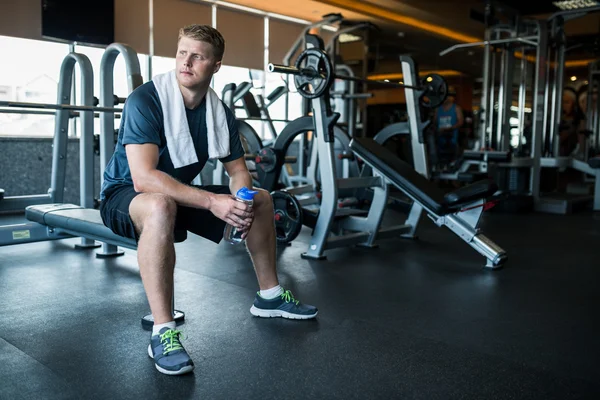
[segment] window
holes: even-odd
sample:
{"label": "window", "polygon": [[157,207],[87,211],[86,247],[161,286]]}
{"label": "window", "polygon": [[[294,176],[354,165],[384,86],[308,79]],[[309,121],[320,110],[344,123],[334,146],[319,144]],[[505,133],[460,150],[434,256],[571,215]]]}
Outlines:
{"label": "window", "polygon": [[[302,96],[297,93],[293,78],[290,74],[288,77],[288,95],[287,93],[288,111],[287,120],[291,121],[300,117],[303,116],[302,107]],[[286,74],[272,73],[267,73],[266,80],[265,91],[267,95],[280,86],[285,86]],[[284,95],[268,108],[272,119],[285,119],[286,96]],[[280,122],[284,127],[286,122]]]}
{"label": "window", "polygon": [[[57,87],[62,63],[69,50],[68,45],[60,43],[0,36],[0,47],[2,51],[4,62],[0,63],[0,100],[20,102],[47,103],[57,104]],[[50,110],[17,109],[0,107],[0,135],[13,136],[52,136],[54,132],[54,112]],[[28,115],[27,111],[36,112]]]}
{"label": "window", "polygon": [[165,73],[175,68],[175,58],[152,56],[152,73],[153,77],[160,74]]}
{"label": "window", "polygon": [[[75,52],[82,54],[88,57],[91,63],[93,70],[94,84],[93,91],[94,95],[99,101],[101,90],[100,84],[101,78],[101,61],[106,49],[88,46],[76,45]],[[127,70],[124,57],[120,55],[115,60],[113,71],[113,88],[115,95],[122,98],[126,98],[129,94],[127,74]],[[81,82],[80,70],[77,66],[75,69],[75,86],[76,98],[71,100],[75,104],[80,104]],[[142,54],[138,54],[138,60],[140,64],[140,70],[143,77],[147,69],[147,56]],[[72,120],[69,132],[73,135],[79,136],[79,131],[80,127],[79,120]],[[99,135],[101,126],[100,123],[100,118],[94,118],[94,133]],[[119,118],[115,118],[115,128],[119,128]],[[122,103],[114,107],[122,108]]]}
{"label": "window", "polygon": [[[262,81],[263,71],[257,70],[250,70],[246,68],[237,67],[222,65],[219,71],[213,77],[212,87],[221,99],[223,89],[227,84],[232,83],[239,85],[244,82],[248,82],[252,83],[251,93],[255,96],[263,93],[262,88]],[[245,120],[256,132],[263,140],[265,136],[266,127],[264,122],[256,120]],[[243,120],[247,117],[247,114],[238,102],[234,111],[237,118]],[[258,103],[258,99],[255,101]]]}

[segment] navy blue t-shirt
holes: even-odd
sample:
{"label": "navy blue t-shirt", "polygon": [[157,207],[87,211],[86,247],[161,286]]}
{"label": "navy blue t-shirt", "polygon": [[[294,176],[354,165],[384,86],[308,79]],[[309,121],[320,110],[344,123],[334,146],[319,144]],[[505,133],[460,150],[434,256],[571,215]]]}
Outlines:
{"label": "navy blue t-shirt", "polygon": [[[174,168],[168,151],[164,129],[163,113],[158,94],[153,82],[149,81],[135,89],[128,97],[124,105],[118,137],[114,153],[107,165],[104,174],[104,181],[101,189],[100,200],[106,199],[115,189],[124,185],[132,186],[133,183],[125,149],[126,144],[138,144],[153,143],[159,146],[159,158],[157,169],[166,173],[185,184],[190,184],[200,172],[208,160],[208,146],[206,120],[206,104],[204,99],[196,109],[192,110],[186,108],[187,120],[197,156],[199,162],[180,168]],[[230,134],[230,155],[219,160],[223,162],[233,161],[243,156],[244,152],[239,136],[237,122],[232,111],[223,102]]]}

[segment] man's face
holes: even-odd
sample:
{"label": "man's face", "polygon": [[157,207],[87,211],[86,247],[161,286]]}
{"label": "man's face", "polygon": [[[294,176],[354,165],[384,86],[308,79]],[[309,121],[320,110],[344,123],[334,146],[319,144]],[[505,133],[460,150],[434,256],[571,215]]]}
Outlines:
{"label": "man's face", "polygon": [[195,40],[184,36],[179,40],[176,59],[176,69],[178,81],[182,86],[192,89],[197,87],[209,85],[213,74],[217,72],[221,65],[221,61],[214,57],[212,45],[206,42]]}

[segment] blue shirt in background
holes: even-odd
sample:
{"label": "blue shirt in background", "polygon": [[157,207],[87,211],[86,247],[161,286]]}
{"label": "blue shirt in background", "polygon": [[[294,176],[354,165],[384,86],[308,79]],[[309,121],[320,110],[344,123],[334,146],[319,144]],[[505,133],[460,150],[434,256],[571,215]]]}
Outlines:
{"label": "blue shirt in background", "polygon": [[[458,122],[458,118],[456,108],[456,104],[452,104],[448,110],[444,110],[443,106],[440,106],[437,110],[437,125],[438,129],[448,128],[454,125]],[[444,143],[448,141],[447,138],[453,144],[457,144],[458,140],[459,130],[454,128],[453,131],[445,132],[439,136],[440,142]]]}

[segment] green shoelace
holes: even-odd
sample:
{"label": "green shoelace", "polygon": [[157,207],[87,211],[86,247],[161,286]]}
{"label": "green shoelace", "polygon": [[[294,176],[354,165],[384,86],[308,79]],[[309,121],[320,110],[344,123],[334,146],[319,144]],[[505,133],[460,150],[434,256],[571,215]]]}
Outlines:
{"label": "green shoelace", "polygon": [[299,301],[295,299],[291,291],[290,290],[286,290],[282,295],[281,293],[281,298],[287,303],[293,302],[294,303],[297,305],[299,304]]}
{"label": "green shoelace", "polygon": [[162,334],[160,334],[161,343],[163,346],[163,355],[167,355],[169,353],[173,351],[178,350],[183,348],[179,340],[179,337],[182,332],[178,330],[169,329]]}

